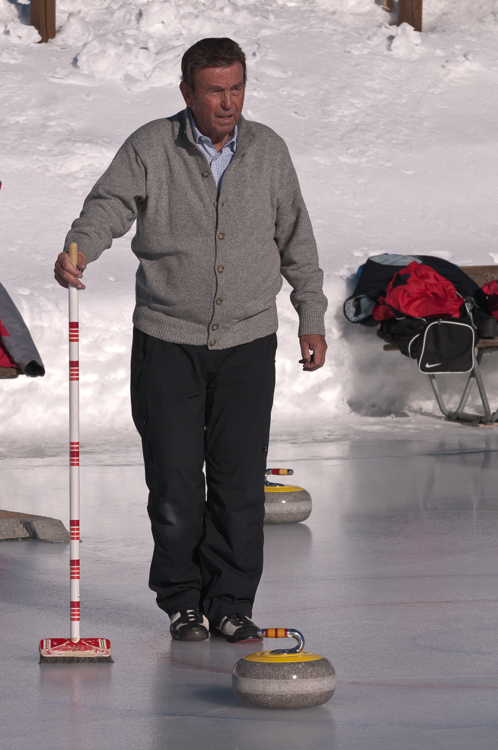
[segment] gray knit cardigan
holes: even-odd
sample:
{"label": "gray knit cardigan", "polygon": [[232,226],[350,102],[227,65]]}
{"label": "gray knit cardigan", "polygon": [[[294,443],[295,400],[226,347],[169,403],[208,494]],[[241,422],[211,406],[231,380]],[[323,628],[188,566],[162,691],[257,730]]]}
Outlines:
{"label": "gray knit cardigan", "polygon": [[300,319],[299,334],[324,334],[324,313],[328,304],[322,290],[323,279],[310,221],[286,145],[272,130],[261,124],[240,118],[236,153],[224,175],[219,193],[205,157],[193,141],[188,109],[171,117],[150,122],[131,135],[86,198],[80,217],[74,221],[64,247],[74,240],[90,262],[96,260],[115,238],[124,235],[136,220],[136,231],[131,247],[140,262],[136,277],[136,306],[132,322],[143,332],[170,342],[207,346],[215,350],[242,344],[277,331],[276,297],[284,276],[293,288],[291,299]]}

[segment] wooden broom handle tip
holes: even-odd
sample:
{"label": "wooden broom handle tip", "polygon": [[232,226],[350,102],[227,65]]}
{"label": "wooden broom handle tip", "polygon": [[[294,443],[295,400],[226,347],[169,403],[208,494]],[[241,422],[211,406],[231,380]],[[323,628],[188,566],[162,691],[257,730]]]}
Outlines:
{"label": "wooden broom handle tip", "polygon": [[76,242],[70,242],[68,250],[69,258],[71,262],[75,268],[77,266],[78,258],[78,246]]}

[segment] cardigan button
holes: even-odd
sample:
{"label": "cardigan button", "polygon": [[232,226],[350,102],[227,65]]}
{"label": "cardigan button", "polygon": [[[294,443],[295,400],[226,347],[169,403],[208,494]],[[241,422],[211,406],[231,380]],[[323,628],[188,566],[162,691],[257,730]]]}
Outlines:
{"label": "cardigan button", "polygon": [[221,240],[223,240],[225,236],[224,233],[219,233],[218,235],[218,239]]}
{"label": "cardigan button", "polygon": [[224,267],[220,265],[221,266],[218,266],[217,270],[220,274],[221,273],[224,271]]}
{"label": "cardigan button", "polygon": [[210,340],[209,344],[210,346],[214,346],[216,344],[216,340],[212,339],[213,340]]}
{"label": "cardigan button", "polygon": [[218,329],[218,325],[217,324],[213,324],[211,328],[211,330],[216,331]]}
{"label": "cardigan button", "polygon": [[222,299],[221,298],[217,298],[219,299],[216,299],[216,305],[220,305],[222,303]]}
{"label": "cardigan button", "polygon": [[206,170],[202,172],[202,176],[205,178],[208,178],[210,174],[209,171]]}

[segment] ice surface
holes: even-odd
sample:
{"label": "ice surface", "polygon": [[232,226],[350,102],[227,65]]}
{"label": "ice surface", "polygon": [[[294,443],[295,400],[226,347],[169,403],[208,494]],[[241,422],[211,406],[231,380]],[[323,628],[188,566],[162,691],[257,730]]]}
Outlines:
{"label": "ice surface", "polygon": [[[82,463],[82,634],[111,638],[115,665],[37,665],[37,640],[68,634],[68,547],[27,541],[1,543],[2,601],[0,620],[2,745],[11,750],[114,750],[121,748],[160,750],[168,747],[297,750],[495,750],[497,736],[498,659],[496,645],[498,515],[496,500],[498,443],[493,429],[479,431],[424,418],[412,428],[395,426],[391,435],[383,435],[372,422],[369,432],[358,430],[353,437],[316,435],[314,441],[299,434],[272,443],[269,463],[294,468],[294,479],[310,491],[315,507],[306,524],[265,528],[265,569],[253,614],[261,627],[296,627],[304,632],[309,649],[330,658],[338,674],[338,687],[332,700],[322,707],[290,712],[248,709],[238,704],[230,690],[230,672],[238,658],[256,649],[252,644],[234,646],[218,641],[184,644],[169,640],[167,619],[156,607],[147,583],[151,544],[141,461],[137,446],[84,454]],[[66,459],[57,456],[0,460],[1,499],[32,513],[50,512],[66,519],[67,487]]]}

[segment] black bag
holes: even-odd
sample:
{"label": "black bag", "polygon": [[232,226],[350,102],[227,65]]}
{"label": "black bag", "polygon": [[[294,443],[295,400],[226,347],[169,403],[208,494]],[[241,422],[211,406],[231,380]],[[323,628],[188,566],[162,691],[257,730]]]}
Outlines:
{"label": "black bag", "polygon": [[456,319],[448,316],[442,316],[438,318],[417,318],[403,317],[381,321],[377,335],[385,341],[396,345],[404,356],[418,360],[420,372],[425,374],[460,373],[470,372],[474,368],[475,347],[479,339],[477,331],[478,323],[475,304],[468,298],[461,310],[460,318]]}
{"label": "black bag", "polygon": [[420,372],[427,374],[456,373],[468,373],[474,368],[475,330],[471,324],[456,319],[440,319],[428,323],[422,338],[421,349],[418,359]]}
{"label": "black bag", "polygon": [[422,346],[423,335],[427,326],[427,319],[423,318],[418,318],[400,317],[402,318],[390,319],[381,322],[377,335],[387,343],[397,346],[401,353],[406,356],[413,359],[418,359]]}

